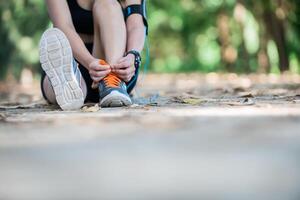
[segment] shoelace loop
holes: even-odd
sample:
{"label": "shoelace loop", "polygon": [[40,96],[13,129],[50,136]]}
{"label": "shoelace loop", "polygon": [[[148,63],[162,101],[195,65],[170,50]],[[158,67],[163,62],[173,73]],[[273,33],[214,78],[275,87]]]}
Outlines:
{"label": "shoelace loop", "polygon": [[[103,79],[105,84],[109,87],[113,87],[115,88],[120,86],[121,81],[115,74],[111,73],[108,75]],[[100,59],[99,62],[102,65],[108,65],[108,63],[104,60]]]}
{"label": "shoelace loop", "polygon": [[115,74],[111,73],[108,75],[103,79],[105,84],[109,87],[113,87],[116,88],[120,86],[121,82],[121,81]]}

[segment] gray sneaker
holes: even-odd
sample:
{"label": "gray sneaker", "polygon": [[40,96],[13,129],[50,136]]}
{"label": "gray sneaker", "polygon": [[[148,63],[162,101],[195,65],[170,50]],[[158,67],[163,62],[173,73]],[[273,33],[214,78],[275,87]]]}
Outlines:
{"label": "gray sneaker", "polygon": [[127,92],[127,87],[125,83],[115,75],[112,73],[107,76],[99,83],[99,87],[100,105],[102,107],[117,107],[128,106],[132,104],[132,102]]}
{"label": "gray sneaker", "polygon": [[75,110],[79,109],[83,106],[84,102],[84,96],[83,92],[81,88],[81,74],[77,64],[73,57],[71,47],[68,40],[62,31],[56,28],[53,28],[46,31],[43,35],[40,42],[40,59],[41,65],[46,74],[50,80],[52,86],[55,94],[58,105],[64,110]]}

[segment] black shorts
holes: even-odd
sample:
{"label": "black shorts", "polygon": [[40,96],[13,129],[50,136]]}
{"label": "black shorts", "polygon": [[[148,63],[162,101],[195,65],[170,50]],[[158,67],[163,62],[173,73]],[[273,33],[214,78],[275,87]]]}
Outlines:
{"label": "black shorts", "polygon": [[[99,102],[99,93],[98,89],[93,89],[91,88],[93,80],[91,78],[88,70],[82,65],[78,62],[80,71],[86,83],[87,87],[87,95],[85,101],[86,102],[91,102],[95,103]],[[135,73],[135,75],[130,82],[127,83],[127,86],[129,86],[127,89],[128,94],[130,94],[135,86],[137,82],[138,76],[138,68]],[[44,78],[46,77],[46,73],[43,71],[42,70],[41,81],[41,90],[44,98],[47,100],[44,89],[42,83],[43,85]],[[85,44],[90,53],[92,53],[93,45],[92,43],[88,43],[90,44]]]}

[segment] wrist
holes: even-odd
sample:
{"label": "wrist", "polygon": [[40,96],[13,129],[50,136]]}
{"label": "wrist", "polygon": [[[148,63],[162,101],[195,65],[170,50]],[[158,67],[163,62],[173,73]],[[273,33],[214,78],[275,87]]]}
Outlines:
{"label": "wrist", "polygon": [[126,56],[134,62],[135,60],[135,56],[132,54],[127,54]]}
{"label": "wrist", "polygon": [[136,50],[131,50],[129,51],[124,55],[128,56],[132,56],[134,60],[134,62],[135,68],[139,68],[139,67],[141,64],[142,59],[141,58],[140,52]]}
{"label": "wrist", "polygon": [[93,56],[89,56],[85,61],[85,65],[84,65],[88,70],[89,68],[91,64],[91,62],[92,64],[95,59]]}

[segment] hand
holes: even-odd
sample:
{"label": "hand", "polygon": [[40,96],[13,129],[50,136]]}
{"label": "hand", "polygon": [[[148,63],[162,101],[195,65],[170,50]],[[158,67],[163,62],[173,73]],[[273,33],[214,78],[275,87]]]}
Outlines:
{"label": "hand", "polygon": [[89,73],[93,81],[97,83],[99,82],[111,72],[111,67],[108,65],[102,65],[100,64],[100,60],[95,58],[95,59],[90,62],[89,67]]}
{"label": "hand", "polygon": [[122,58],[115,64],[111,66],[112,68],[112,72],[113,72],[124,81],[127,82],[129,82],[135,74],[135,70],[136,70],[134,65],[135,61],[135,56],[131,54],[128,54],[128,55]]}

